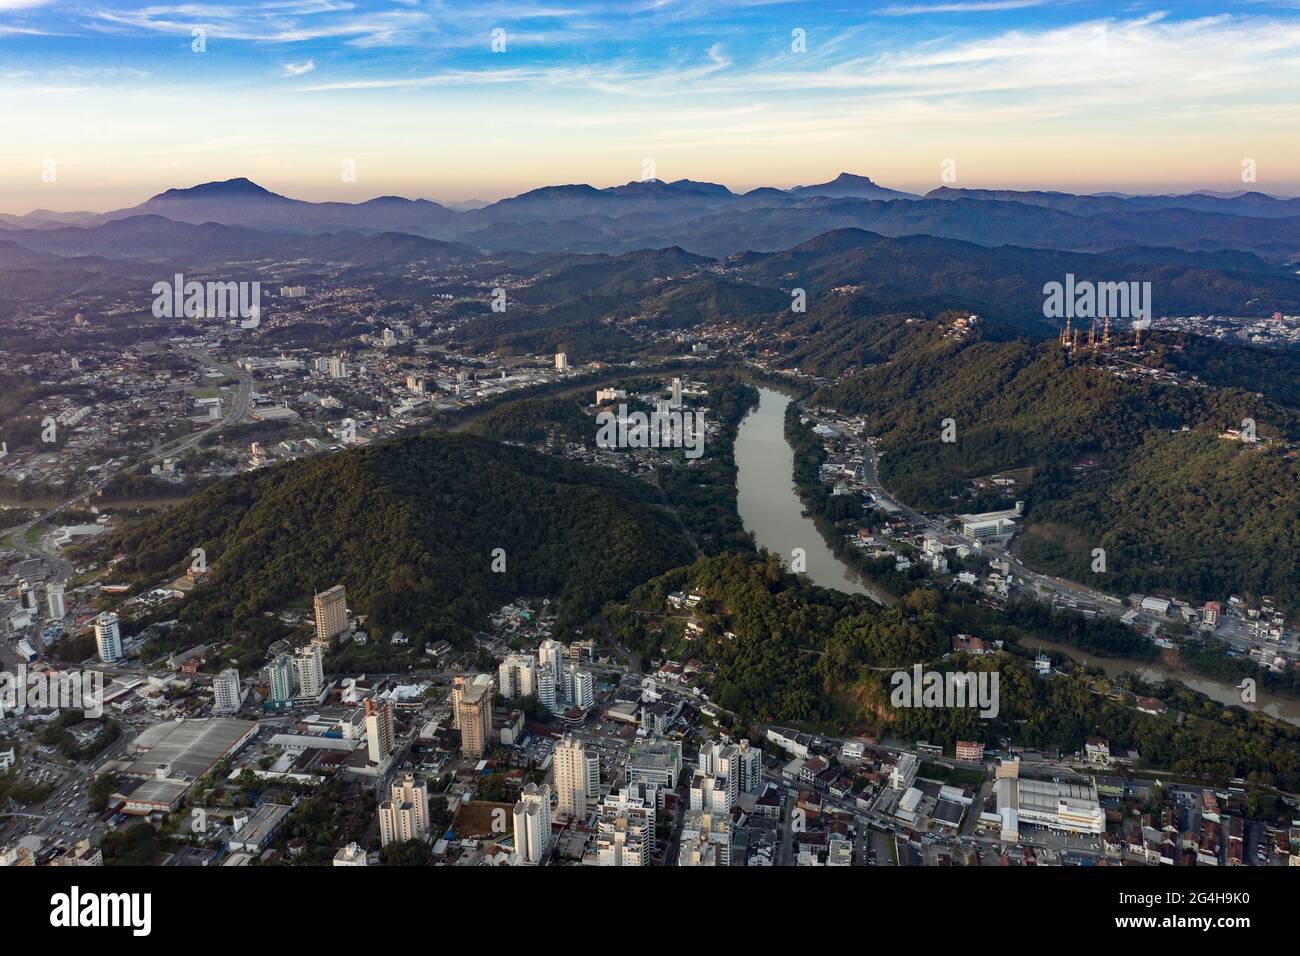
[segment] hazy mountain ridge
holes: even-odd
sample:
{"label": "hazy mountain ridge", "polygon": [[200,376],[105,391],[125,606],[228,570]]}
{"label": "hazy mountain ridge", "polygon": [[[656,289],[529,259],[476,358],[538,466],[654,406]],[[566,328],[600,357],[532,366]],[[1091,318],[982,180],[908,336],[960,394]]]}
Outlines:
{"label": "hazy mountain ridge", "polygon": [[867,177],[844,172],[829,182],[783,190],[761,187],[739,195],[723,185],[682,179],[670,182],[655,179],[602,188],[581,184],[544,186],[476,208],[453,209],[430,200],[385,196],[358,202],[309,202],[279,195],[243,178],[165,191],[136,206],[86,218],[79,213],[0,217],[5,229],[46,230],[64,220],[85,227],[149,214],[200,225],[207,222],[280,232],[402,232],[495,250],[620,252],[673,243],[697,254],[719,257],[756,247],[769,251],[786,248],[835,228],[858,227],[888,235],[927,234],[990,245],[1015,244],[1092,251],[1132,245],[1170,246],[1188,250],[1237,250],[1265,256],[1278,263],[1300,255],[1300,198],[1283,199],[1256,192],[1222,195],[1203,192],[1169,196],[1079,195],[1061,192],[965,189],[943,186],[921,196],[880,186]]}

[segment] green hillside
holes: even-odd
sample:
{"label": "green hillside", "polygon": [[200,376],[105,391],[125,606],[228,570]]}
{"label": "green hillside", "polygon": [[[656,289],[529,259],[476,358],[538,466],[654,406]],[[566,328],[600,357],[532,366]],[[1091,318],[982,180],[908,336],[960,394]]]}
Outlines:
{"label": "green hillside", "polygon": [[[285,465],[218,483],[182,506],[116,535],[108,547],[128,555],[117,570],[142,583],[184,571],[193,548],[203,547],[213,576],[187,599],[180,617],[203,633],[223,633],[260,613],[309,600],[313,592],[341,582],[347,587],[349,606],[385,630],[400,628],[419,638],[460,638],[482,623],[485,613],[521,594],[559,597],[559,627],[578,626],[605,602],[665,569],[691,559],[692,551],[651,487],[604,469],[588,468],[469,435],[433,433]],[[496,547],[506,551],[506,571],[498,574],[490,568]]]}
{"label": "green hillside", "polygon": [[[1028,506],[1022,554],[1032,565],[1081,580],[1089,580],[1092,548],[1106,548],[1109,578],[1101,586],[1112,592],[1167,587],[1193,598],[1220,599],[1232,591],[1255,597],[1272,593],[1286,608],[1300,608],[1300,585],[1292,572],[1300,561],[1300,466],[1281,440],[1298,434],[1295,414],[1251,392],[1211,388],[1186,376],[1175,382],[1130,365],[1122,378],[1089,359],[1071,359],[1055,344],[966,342],[919,336],[887,362],[817,393],[816,402],[865,415],[867,433],[882,437],[881,475],[887,486],[910,505],[953,513],[999,506],[1003,500],[974,495],[971,479],[1013,469],[1033,468],[1033,481],[1013,494]],[[1269,446],[1249,447],[1217,436],[1247,417],[1256,419],[1260,436],[1279,439]],[[956,442],[942,442],[941,423],[950,417],[956,425]]]}

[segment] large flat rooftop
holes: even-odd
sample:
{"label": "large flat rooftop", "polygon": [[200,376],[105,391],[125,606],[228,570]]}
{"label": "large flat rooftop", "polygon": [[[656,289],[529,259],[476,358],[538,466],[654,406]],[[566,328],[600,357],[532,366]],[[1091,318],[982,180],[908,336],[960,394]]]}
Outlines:
{"label": "large flat rooftop", "polygon": [[221,759],[234,752],[251,737],[257,726],[256,722],[227,718],[168,721],[149,728],[140,734],[131,745],[135,756],[124,772],[132,776],[147,777],[154,776],[158,767],[165,764],[170,768],[170,774],[195,779],[205,773]]}

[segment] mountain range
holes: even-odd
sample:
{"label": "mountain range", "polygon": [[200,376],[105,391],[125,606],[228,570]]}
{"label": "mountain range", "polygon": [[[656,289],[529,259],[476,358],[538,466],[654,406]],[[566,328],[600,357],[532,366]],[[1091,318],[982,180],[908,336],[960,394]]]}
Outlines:
{"label": "mountain range", "polygon": [[[484,205],[458,203],[456,209],[430,200],[383,196],[356,203],[303,201],[274,193],[245,178],[167,190],[138,205],[105,213],[35,213],[0,216],[0,236],[29,249],[81,256],[96,244],[73,233],[149,216],[203,227],[208,223],[282,234],[354,233],[364,235],[393,232],[457,243],[487,253],[518,251],[618,252],[676,245],[691,253],[718,258],[741,252],[783,250],[834,229],[856,227],[889,237],[922,234],[992,246],[1008,244],[1080,251],[1105,251],[1133,246],[1171,246],[1190,251],[1237,251],[1259,255],[1275,265],[1291,265],[1300,255],[1300,198],[1282,199],[1260,193],[1156,195],[1079,195],[1061,192],[966,189],[943,186],[920,195],[882,187],[866,177],[845,172],[828,182],[785,190],[763,187],[739,194],[719,184],[684,179],[670,182],[653,179],[600,189],[585,183],[547,186]],[[133,257],[129,243],[102,253],[115,258]],[[107,237],[96,252],[114,243]]]}

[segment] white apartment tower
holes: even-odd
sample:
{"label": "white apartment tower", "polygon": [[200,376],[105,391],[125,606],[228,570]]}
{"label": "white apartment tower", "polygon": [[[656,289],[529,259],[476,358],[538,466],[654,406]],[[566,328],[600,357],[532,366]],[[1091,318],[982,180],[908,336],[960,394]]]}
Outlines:
{"label": "white apartment tower", "polygon": [[517,863],[535,865],[544,862],[550,849],[552,833],[551,806],[551,787],[543,783],[540,787],[530,782],[524,789],[513,810],[513,829]]}
{"label": "white apartment tower", "polygon": [[657,795],[654,787],[643,785],[631,785],[622,791],[610,794],[601,802],[597,842],[598,863],[602,866],[650,866],[655,843],[655,819]]}
{"label": "white apartment tower", "polygon": [[119,617],[111,611],[104,611],[96,617],[94,623],[94,630],[99,657],[103,663],[114,663],[124,658],[123,646],[120,634]]}
{"label": "white apartment tower", "polygon": [[62,620],[66,613],[64,597],[65,585],[59,582],[48,582],[46,589],[47,605],[50,618],[57,620]]}
{"label": "white apartment tower", "polygon": [[[539,696],[552,712],[558,712],[563,709],[561,705],[565,692],[566,647],[554,639],[547,639],[540,644],[538,651],[538,676]],[[550,691],[543,690],[543,682],[547,679],[544,675],[549,675]],[[550,701],[546,700],[549,693]]]}
{"label": "white apartment tower", "polygon": [[677,863],[681,866],[730,866],[732,836],[730,814],[724,813],[691,811],[685,815]]}
{"label": "white apartment tower", "polygon": [[215,677],[213,681],[214,703],[212,712],[216,715],[230,715],[238,712],[242,703],[241,681],[238,670],[234,668],[227,668]]}
{"label": "white apartment tower", "polygon": [[559,708],[559,702],[555,677],[549,667],[540,667],[536,674],[538,700],[553,713],[558,712]]}
{"label": "white apartment tower", "polygon": [[729,813],[736,795],[730,790],[730,778],[723,777],[697,770],[692,777],[689,796],[689,810],[717,813]]}
{"label": "white apartment tower", "polygon": [[761,787],[761,750],[751,745],[748,739],[743,739],[736,744],[713,743],[700,751],[697,764],[699,769],[705,773],[727,778],[729,792],[733,803],[739,793],[758,793]]}
{"label": "white apartment tower", "polygon": [[557,813],[570,819],[580,819],[585,816],[588,796],[588,767],[587,754],[582,742],[572,735],[565,735],[556,746],[553,761],[557,798]]}
{"label": "white apartment tower", "polygon": [[559,352],[555,356],[555,369],[558,371],[567,371],[568,369],[567,353]]}
{"label": "white apartment tower", "polygon": [[294,660],[298,689],[298,699],[314,703],[320,700],[325,689],[322,648],[317,644],[313,643],[297,648]]}
{"label": "white apartment tower", "polygon": [[594,705],[594,683],[592,675],[589,671],[583,670],[574,664],[569,664],[565,672],[565,680],[566,698],[569,703],[584,709],[589,708]]}
{"label": "white apartment tower", "polygon": [[530,654],[509,654],[499,666],[498,681],[501,694],[508,699],[515,699],[537,695],[537,662],[535,656]]}
{"label": "white apartment tower", "polygon": [[395,842],[407,842],[414,839],[428,839],[430,825],[427,783],[423,781],[417,782],[412,774],[406,773],[402,780],[392,785],[390,800],[379,805],[379,817],[381,844],[385,846]]}

